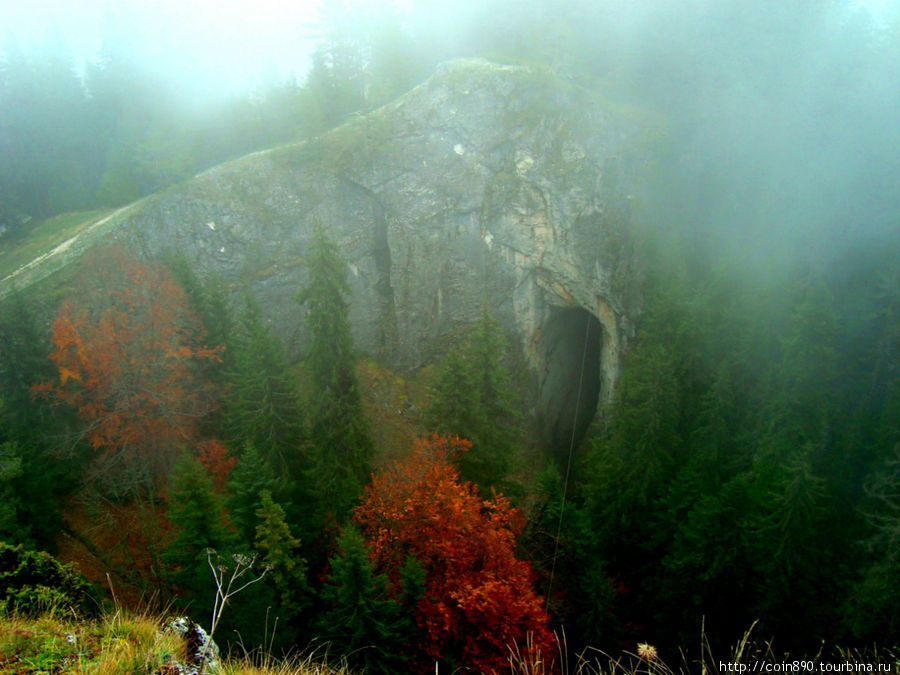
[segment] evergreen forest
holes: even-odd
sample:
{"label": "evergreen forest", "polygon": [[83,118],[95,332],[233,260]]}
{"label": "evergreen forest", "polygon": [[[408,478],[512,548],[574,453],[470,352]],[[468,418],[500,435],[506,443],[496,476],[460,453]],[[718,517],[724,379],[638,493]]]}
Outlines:
{"label": "evergreen forest", "polygon": [[445,59],[472,56],[548,69],[571,84],[658,117],[665,131],[621,220],[641,265],[634,284],[641,308],[610,402],[600,401],[584,437],[550,453],[535,432],[519,338],[504,327],[486,303],[414,372],[397,373],[353,345],[347,260],[324,227],[316,228],[303,261],[307,281],[279,311],[293,315],[309,340],[299,356],[271,329],[258,297],[198,272],[181,256],[150,259],[106,241],[56,279],[0,295],[0,618],[67,611],[86,618],[121,607],[190,616],[208,629],[222,574],[253,582],[229,599],[214,632],[222,652],[284,655],[318,649],[358,673],[571,673],[581,654],[641,654],[648,674],[655,658],[699,672],[705,653],[724,654],[743,639],[782,658],[897,662],[900,657],[900,90],[900,11],[873,14],[855,2],[713,0],[681,3],[493,0],[475,7],[442,1],[394,7],[355,0],[324,0],[319,7],[310,69],[295,80],[205,106],[188,105],[175,88],[151,75],[129,50],[131,26],[107,22],[99,55],[82,69],[57,41],[24,52],[9,40],[0,51],[0,260],[73,213],[105,212],[182,183],[201,171],[250,152],[302,141],[378,108],[419,84]]}

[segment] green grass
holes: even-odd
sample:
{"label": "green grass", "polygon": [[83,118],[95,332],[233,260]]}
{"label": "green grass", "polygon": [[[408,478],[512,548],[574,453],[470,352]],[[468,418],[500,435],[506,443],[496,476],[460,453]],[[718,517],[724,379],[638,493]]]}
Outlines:
{"label": "green grass", "polygon": [[162,672],[168,663],[181,657],[179,640],[173,636],[163,634],[157,621],[143,616],[127,616],[117,613],[98,621],[77,621],[70,617],[52,614],[35,619],[7,616],[0,619],[0,674],[51,673],[62,672],[85,673],[139,673]]}
{"label": "green grass", "polygon": [[[120,610],[97,619],[83,620],[63,612],[32,618],[0,614],[0,675],[34,675],[54,673],[73,673],[77,675],[172,675],[174,661],[185,663],[184,647],[179,639],[162,630],[168,619],[158,615],[131,613]],[[722,664],[730,664],[733,672],[753,672],[754,664],[803,664],[777,672],[824,672],[822,666],[829,666],[831,672],[851,672],[834,670],[835,664],[853,665],[868,664],[895,672],[900,665],[896,650],[873,647],[863,651],[843,649],[822,644],[815,654],[799,655],[775,652],[772,642],[754,637],[754,625],[736,643],[720,652],[714,653],[703,632],[700,637],[700,653],[689,656],[682,651],[668,662],[658,656],[654,647],[644,643],[612,655],[589,647],[578,655],[566,655],[564,632],[558,635],[558,650],[551,654],[539,654],[529,644],[510,647],[509,675],[683,675],[721,672]],[[219,675],[356,675],[321,647],[286,659],[277,659],[264,652],[254,652],[244,656],[231,658],[226,655],[221,664]]]}
{"label": "green grass", "polygon": [[[168,675],[175,672],[173,662],[185,663],[184,647],[178,638],[164,632],[165,617],[119,611],[96,620],[79,620],[63,613],[34,618],[0,615],[0,675],[35,675],[47,673],[65,673],[107,675]],[[350,675],[349,669],[327,666],[325,654],[312,654],[285,660],[277,660],[266,655],[252,654],[246,657],[223,660],[220,675]]]}
{"label": "green grass", "polygon": [[114,211],[114,209],[100,209],[92,211],[67,213],[59,215],[46,220],[21,226],[18,231],[0,239],[0,279],[5,278],[27,263],[50,251],[55,247]]}

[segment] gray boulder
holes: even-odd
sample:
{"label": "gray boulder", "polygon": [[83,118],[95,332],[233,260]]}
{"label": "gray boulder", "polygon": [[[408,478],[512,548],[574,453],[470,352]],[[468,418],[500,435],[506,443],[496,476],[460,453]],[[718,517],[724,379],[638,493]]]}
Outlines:
{"label": "gray boulder", "polygon": [[184,643],[187,656],[187,663],[181,664],[170,664],[182,675],[198,675],[202,668],[204,673],[214,675],[219,671],[221,662],[218,647],[201,626],[189,618],[181,616],[171,619],[165,629],[167,633],[176,634]]}

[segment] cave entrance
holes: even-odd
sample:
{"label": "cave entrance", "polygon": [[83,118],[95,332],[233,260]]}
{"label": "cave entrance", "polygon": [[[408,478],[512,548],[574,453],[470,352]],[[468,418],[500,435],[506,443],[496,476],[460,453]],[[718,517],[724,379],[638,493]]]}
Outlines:
{"label": "cave entrance", "polygon": [[600,359],[602,343],[602,327],[592,314],[580,307],[551,307],[550,315],[541,332],[540,342],[544,358],[540,387],[539,414],[545,446],[560,466],[565,467],[573,434],[576,447],[582,441],[596,411],[601,387]]}

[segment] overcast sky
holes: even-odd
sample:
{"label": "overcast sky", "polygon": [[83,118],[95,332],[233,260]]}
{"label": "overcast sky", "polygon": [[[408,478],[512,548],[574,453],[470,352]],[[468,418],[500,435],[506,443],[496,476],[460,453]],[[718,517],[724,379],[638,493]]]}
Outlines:
{"label": "overcast sky", "polygon": [[[190,94],[201,102],[217,92],[243,93],[305,75],[314,43],[319,0],[0,0],[0,45],[9,44],[10,37],[24,51],[31,52],[57,30],[78,67],[95,58],[101,46],[104,22],[113,14],[137,36],[129,48],[161,78],[191,87]],[[879,17],[898,9],[900,0],[845,0],[866,5]],[[362,0],[372,2],[388,2],[402,10],[418,4],[419,14],[432,0]],[[463,13],[469,0],[460,0],[459,4],[438,3]],[[679,0],[660,0],[661,4]]]}
{"label": "overcast sky", "polygon": [[[68,50],[80,66],[95,57],[102,44],[103,25],[111,14],[134,29],[140,44],[133,45],[143,62],[151,64],[157,75],[183,82],[207,81],[210,91],[244,92],[262,84],[285,81],[293,75],[301,77],[306,71],[314,42],[313,27],[317,18],[318,0],[0,0],[0,39],[7,41],[11,38],[26,52],[42,45],[58,29]],[[208,92],[195,92],[200,98]],[[183,72],[187,66],[194,72]]]}

